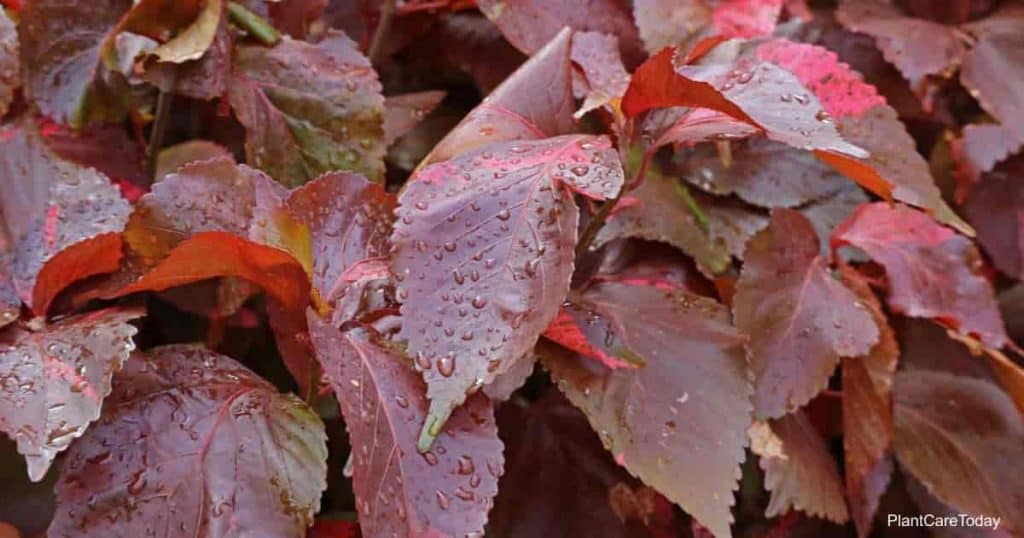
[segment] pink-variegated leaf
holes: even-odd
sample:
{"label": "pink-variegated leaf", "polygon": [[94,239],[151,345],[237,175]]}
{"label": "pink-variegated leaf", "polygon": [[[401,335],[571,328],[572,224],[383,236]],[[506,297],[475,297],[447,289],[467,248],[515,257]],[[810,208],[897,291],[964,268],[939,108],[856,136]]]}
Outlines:
{"label": "pink-variegated leaf", "polygon": [[613,197],[623,185],[623,171],[617,155],[607,138],[573,134],[538,141],[494,144],[469,154],[421,169],[399,196],[392,268],[397,280],[403,318],[401,334],[428,384],[432,411],[424,427],[423,450],[444,422],[445,417],[473,391],[488,382],[531,348],[540,334],[554,318],[566,294],[572,272],[579,213],[570,192],[574,191],[598,200]]}

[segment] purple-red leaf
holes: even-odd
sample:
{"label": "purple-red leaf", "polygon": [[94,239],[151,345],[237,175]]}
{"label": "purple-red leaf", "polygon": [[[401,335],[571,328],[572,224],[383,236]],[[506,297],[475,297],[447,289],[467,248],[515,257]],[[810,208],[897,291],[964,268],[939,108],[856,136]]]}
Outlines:
{"label": "purple-red leaf", "polygon": [[968,239],[941,225],[927,215],[906,206],[874,203],[862,206],[834,232],[831,244],[834,250],[846,245],[857,247],[885,267],[889,285],[888,303],[892,309],[909,316],[933,319],[951,327],[966,336],[975,335],[988,345],[997,348],[1006,344],[1007,338],[991,284],[982,273],[982,262],[978,250]]}
{"label": "purple-red leaf", "polygon": [[572,69],[570,60],[573,34],[567,29],[562,31],[511,75],[441,140],[424,160],[421,166],[447,160],[492,143],[535,139],[566,134],[573,129]]}
{"label": "purple-red leaf", "polygon": [[529,405],[515,400],[498,409],[499,430],[506,445],[506,467],[487,529],[495,536],[507,537],[528,536],[581,536],[607,538],[625,538],[648,535],[630,532],[634,527],[619,517],[611,504],[611,490],[619,485],[632,487],[638,482],[617,464],[602,447],[597,434],[593,432],[585,417],[554,389]]}
{"label": "purple-red leaf", "polygon": [[866,356],[841,359],[842,378],[843,436],[845,464],[846,490],[852,516],[859,536],[866,537],[870,532],[881,497],[887,488],[892,470],[892,382],[900,351],[893,330],[889,325],[881,306],[865,279],[848,265],[840,268],[841,280],[855,293],[871,314],[879,330],[879,341]]}
{"label": "purple-red leaf", "polygon": [[431,111],[439,105],[446,95],[445,91],[425,91],[386,97],[384,102],[383,119],[384,142],[386,146],[390,146],[395,141],[418,125]]}
{"label": "purple-red leaf", "polygon": [[114,390],[105,402],[102,418],[69,451],[57,487],[58,508],[47,534],[54,537],[168,535],[222,537],[244,535],[302,538],[313,520],[326,479],[326,438],[320,418],[294,395],[281,395],[273,386],[232,359],[192,344],[157,347],[147,354],[134,356],[115,377]]}
{"label": "purple-red leaf", "polygon": [[124,13],[132,7],[132,0],[102,0],[87,5],[59,0],[39,0],[28,3],[20,12],[19,38],[24,87],[27,97],[46,115],[57,121],[79,127],[98,119],[119,119],[128,107],[123,88],[116,88],[101,75],[101,52],[110,32]]}
{"label": "purple-red leaf", "polygon": [[432,412],[424,428],[425,442],[442,425],[447,414],[473,390],[486,384],[531,348],[554,317],[567,291],[572,271],[579,213],[570,193],[575,191],[594,199],[614,197],[623,184],[623,173],[617,154],[607,138],[575,135],[535,141],[493,144],[478,151],[421,169],[400,194],[395,228],[392,269],[397,278],[403,318],[401,338],[408,340],[409,351],[427,382]]}
{"label": "purple-red leaf", "polygon": [[703,0],[633,0],[633,15],[641,38],[648,53],[654,54],[665,47],[673,46],[690,41],[712,24],[712,8]]}
{"label": "purple-red leaf", "polygon": [[111,377],[122,365],[134,348],[132,337],[137,331],[128,321],[140,316],[141,312],[130,310],[108,310],[66,319],[38,330],[16,327],[0,335],[0,425],[0,429],[17,442],[19,452],[26,457],[29,477],[34,481],[42,480],[57,454],[63,451],[98,418],[105,398],[111,391]]}
{"label": "purple-red leaf", "polygon": [[813,516],[823,517],[841,524],[849,519],[849,515],[843,493],[842,482],[835,461],[829,452],[828,447],[803,410],[767,422],[756,422],[751,428],[751,450],[760,457],[760,465],[765,473],[765,487],[772,493],[764,516],[773,517],[784,515],[793,508]]}
{"label": "purple-red leaf", "polygon": [[593,360],[560,350],[550,345],[539,348],[544,363],[568,398],[586,413],[591,424],[618,463],[676,503],[721,538],[729,536],[730,512],[750,422],[750,385],[742,348],[743,337],[731,326],[727,309],[713,300],[679,290],[673,291],[606,280],[590,287],[580,298],[581,304],[606,320],[614,332],[590,343],[612,355],[620,346],[643,358],[645,367],[610,369]]}
{"label": "purple-red leaf", "polygon": [[998,269],[1007,275],[1019,280],[1024,279],[1024,156],[1017,156],[984,176],[980,182],[972,191],[964,207],[965,215],[977,231],[977,239]]}
{"label": "purple-red leaf", "polygon": [[326,172],[337,170],[348,170],[362,173],[374,180],[382,178],[385,147],[382,115],[384,103],[376,73],[351,39],[338,32],[331,32],[316,44],[284,38],[272,48],[256,45],[239,46],[236,50],[229,90],[231,104],[239,120],[246,128],[246,150],[248,163],[262,169],[286,186],[298,186]]}
{"label": "purple-red leaf", "polygon": [[[0,199],[0,209],[11,245],[13,258],[11,262],[12,282],[22,300],[38,314],[45,314],[52,299],[67,285],[82,278],[115,270],[121,257],[121,240],[113,233],[122,231],[131,207],[122,197],[118,189],[101,173],[61,159],[48,149],[33,125],[27,122],[0,130],[0,189],[4,194]],[[48,274],[38,287],[37,281],[45,269]],[[60,263],[48,268],[49,262],[59,259]],[[79,259],[78,248],[83,255]]]}
{"label": "purple-red leaf", "polygon": [[750,337],[748,348],[755,377],[754,405],[758,417],[775,418],[793,411],[805,404],[825,387],[840,358],[865,355],[878,340],[879,332],[870,314],[854,294],[830,275],[825,258],[820,254],[819,242],[809,221],[794,210],[775,210],[767,229],[760,232],[748,243],[743,268],[733,300],[733,309],[737,327]]}
{"label": "purple-red leaf", "polygon": [[451,416],[429,452],[417,453],[417,435],[428,409],[423,383],[406,357],[390,351],[373,340],[372,335],[362,328],[341,331],[310,312],[309,320],[313,342],[345,416],[353,452],[353,480],[362,531],[365,536],[467,536],[482,533],[503,469],[502,443],[498,438],[491,404],[483,395],[476,395]]}
{"label": "purple-red leaf", "polygon": [[720,35],[731,38],[746,38],[770,35],[774,32],[775,26],[782,9],[783,0],[723,0],[714,10],[712,14],[713,27]]}
{"label": "purple-red leaf", "polygon": [[1024,421],[1011,399],[994,385],[983,380],[931,371],[909,371],[897,374],[895,385],[895,428],[894,447],[902,468],[919,480],[938,499],[958,509],[971,513],[1003,518],[1000,527],[1015,535],[1024,529],[1024,516],[1018,508],[1024,504],[1024,474],[1017,472],[1018,463],[1024,456]]}
{"label": "purple-red leaf", "polygon": [[578,97],[582,96],[584,101],[574,117],[579,118],[591,111],[603,107],[609,108],[616,117],[621,117],[619,103],[628,86],[629,76],[624,67],[617,46],[617,38],[611,35],[594,32],[579,32],[573,35],[572,43],[571,58],[582,72],[580,88],[574,87],[574,92]]}
{"label": "purple-red leaf", "polygon": [[964,52],[964,46],[952,27],[927,20],[906,16],[894,5],[886,0],[843,0],[836,12],[836,19],[851,31],[867,34],[873,38],[887,61],[895,65],[914,88],[920,90],[926,76],[943,74],[950,66],[959,61]]}
{"label": "purple-red leaf", "polygon": [[508,40],[521,51],[527,54],[534,54],[553,38],[565,27],[578,31],[592,31],[618,36],[624,57],[631,61],[639,60],[642,56],[636,29],[632,23],[628,9],[619,0],[589,0],[585,8],[572,0],[477,0],[481,11],[496,24]]}
{"label": "purple-red leaf", "polygon": [[[563,305],[555,319],[543,332],[544,337],[582,356],[597,360],[609,368],[640,367],[644,365],[644,359],[623,346],[612,346],[608,341],[614,341],[614,329],[610,322],[591,311],[574,303]],[[601,341],[602,337],[606,340],[604,347],[594,346],[590,341]],[[604,348],[610,349],[616,356],[606,352]]]}

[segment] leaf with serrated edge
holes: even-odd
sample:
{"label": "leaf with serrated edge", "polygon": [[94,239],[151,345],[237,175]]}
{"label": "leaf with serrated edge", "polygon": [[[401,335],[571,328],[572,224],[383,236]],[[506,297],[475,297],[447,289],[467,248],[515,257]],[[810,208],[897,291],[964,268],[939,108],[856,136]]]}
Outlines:
{"label": "leaf with serrated edge", "polygon": [[909,316],[934,319],[954,328],[965,336],[976,335],[988,345],[999,349],[1008,341],[991,284],[982,272],[980,253],[970,240],[941,225],[926,214],[903,205],[873,203],[863,205],[834,231],[830,246],[835,250],[845,245],[853,245],[885,267],[889,286],[888,304],[894,310]]}
{"label": "leaf with serrated edge", "polygon": [[365,536],[467,536],[482,532],[496,492],[504,461],[490,402],[482,395],[472,396],[464,407],[453,413],[429,452],[416,453],[417,434],[429,408],[422,382],[407,359],[381,347],[364,328],[340,331],[310,311],[309,321],[312,340],[345,416],[353,451],[353,480],[361,529]]}
{"label": "leaf with serrated edge", "polygon": [[122,365],[134,348],[132,337],[137,331],[128,321],[143,315],[137,310],[105,310],[67,319],[44,327],[38,331],[16,328],[6,334],[0,348],[0,385],[2,392],[0,399],[0,429],[17,442],[19,452],[25,456],[30,478],[36,482],[43,478],[57,454],[63,451],[99,417],[104,398],[111,392],[111,377]]}
{"label": "leaf with serrated edge", "polygon": [[[751,450],[760,457],[760,465],[765,473],[765,486],[772,494],[764,515],[769,518],[782,515],[794,508],[813,516],[823,517],[838,523],[846,522],[849,516],[843,493],[842,483],[835,461],[829,452],[826,444],[802,409],[795,413],[771,421],[767,424],[757,423],[751,430],[760,436],[752,436]],[[776,445],[770,450],[765,445],[765,433],[758,431],[770,427],[772,440]]]}
{"label": "leaf with serrated edge", "polygon": [[[20,123],[0,130],[0,189],[4,194],[0,199],[0,214],[13,245],[12,282],[22,300],[38,314],[45,314],[49,304],[59,291],[75,280],[115,270],[121,257],[120,238],[116,235],[124,228],[131,206],[106,176],[91,168],[86,168],[62,159],[49,150],[30,119]],[[62,264],[50,268],[45,285],[36,290],[37,279],[47,264],[64,253]],[[80,246],[87,255],[80,259],[65,249]]]}
{"label": "leaf with serrated edge", "polygon": [[393,243],[392,271],[396,276],[403,320],[400,338],[408,341],[408,348],[428,384],[431,409],[419,447],[423,450],[454,407],[528,351],[554,317],[567,292],[572,271],[579,213],[571,194],[572,190],[597,200],[613,197],[623,185],[623,171],[617,154],[606,137],[571,135],[536,141],[494,144],[474,153],[421,169],[400,194]]}
{"label": "leaf with serrated edge", "polygon": [[[731,326],[727,309],[713,300],[678,291],[604,281],[586,290],[581,301],[612,323],[615,339],[645,361],[645,367],[609,369],[594,360],[580,357],[549,344],[537,348],[545,365],[569,399],[586,413],[590,422],[618,463],[679,505],[720,538],[729,536],[730,511],[747,440],[746,430],[750,424],[750,381],[742,347],[743,337]],[[605,338],[590,344],[603,347]]]}
{"label": "leaf with serrated edge", "polygon": [[115,376],[114,389],[105,402],[102,418],[69,450],[57,487],[57,510],[47,534],[56,538],[80,536],[204,536],[212,538],[234,536],[303,537],[319,506],[321,492],[326,488],[326,437],[321,419],[296,396],[281,394],[273,386],[232,359],[195,345],[173,345],[155,348],[126,362],[123,371]]}
{"label": "leaf with serrated edge", "polygon": [[748,347],[755,378],[755,407],[757,416],[763,418],[779,417],[804,405],[825,387],[841,356],[865,355],[878,340],[878,329],[870,315],[854,294],[829,275],[826,259],[821,255],[818,241],[810,222],[795,210],[774,210],[768,228],[758,233],[747,245],[744,264],[733,301],[733,310],[737,327],[751,338]]}

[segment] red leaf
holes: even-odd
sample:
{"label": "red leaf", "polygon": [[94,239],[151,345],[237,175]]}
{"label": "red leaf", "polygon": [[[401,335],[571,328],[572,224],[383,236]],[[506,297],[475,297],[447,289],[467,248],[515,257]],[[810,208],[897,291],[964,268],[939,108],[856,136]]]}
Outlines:
{"label": "red leaf", "polygon": [[843,283],[854,292],[867,308],[879,329],[879,342],[864,357],[842,358],[842,397],[846,489],[851,511],[859,536],[868,537],[882,496],[886,490],[893,469],[891,447],[893,434],[892,415],[892,383],[900,351],[894,333],[887,320],[877,299],[864,278],[852,268],[842,266],[840,272]]}
{"label": "red leaf", "polygon": [[423,383],[405,359],[378,345],[364,329],[341,331],[310,312],[309,319],[313,342],[345,416],[353,451],[353,479],[362,530],[366,536],[463,536],[482,532],[487,519],[487,512],[495,496],[504,461],[490,402],[481,395],[473,396],[465,407],[452,414],[430,451],[416,453],[418,428],[427,415],[428,402],[424,395]]}
{"label": "red leaf", "polygon": [[[574,304],[562,306],[555,319],[543,332],[544,337],[582,356],[597,360],[612,369],[619,368],[640,367],[644,365],[643,359],[624,347],[616,348],[608,344],[608,340],[615,341],[614,330],[608,321]],[[593,345],[589,341],[600,341],[601,337],[606,339],[605,346],[623,357],[610,355],[601,348]]]}
{"label": "red leaf", "polygon": [[588,288],[581,298],[581,304],[606,320],[614,330],[612,348],[606,347],[604,334],[590,344],[612,354],[617,342],[645,360],[645,367],[609,369],[592,360],[543,345],[538,349],[545,365],[567,397],[587,414],[589,421],[617,462],[680,506],[720,537],[728,536],[733,498],[750,420],[750,384],[741,346],[742,336],[731,326],[727,309],[712,300],[683,292],[605,281]]}
{"label": "red leaf", "polygon": [[448,160],[492,143],[531,140],[570,133],[573,129],[572,112],[574,105],[572,94],[571,64],[570,60],[572,32],[564,29],[511,75],[440,141],[422,162],[421,166]]}
{"label": "red leaf", "polygon": [[961,40],[952,27],[926,20],[906,16],[895,5],[885,0],[843,0],[836,12],[836,18],[844,26],[852,31],[867,34],[873,38],[887,61],[895,65],[916,90],[921,90],[926,76],[940,74],[959,61],[965,50]]}
{"label": "red leaf", "polygon": [[359,538],[362,536],[360,532],[359,523],[348,521],[335,521],[323,519],[318,519],[314,525],[310,529],[307,538]]}
{"label": "red leaf", "polygon": [[1024,195],[1024,156],[1017,156],[983,177],[981,182],[974,188],[964,207],[965,216],[977,230],[978,240],[997,268],[1005,274],[1019,280],[1024,278]]}
{"label": "red leaf", "polygon": [[[196,99],[210,100],[221,97],[225,94],[231,71],[234,47],[234,41],[226,14],[222,11],[212,41],[201,57],[180,63],[156,61],[153,57],[137,64],[135,69],[143,69],[139,77],[163,91]],[[213,2],[203,2],[210,10],[218,8]],[[183,36],[187,30],[181,30],[177,36]],[[228,2],[223,2],[225,10]],[[209,30],[204,28],[204,33]]]}
{"label": "red leaf", "polygon": [[145,536],[148,529],[174,529],[160,532],[192,536],[224,537],[234,535],[303,536],[317,509],[325,481],[327,452],[323,425],[317,415],[295,396],[279,394],[273,386],[233,360],[192,344],[158,347],[125,363],[124,370],[115,376],[114,390],[105,402],[102,419],[71,447],[56,488],[58,505],[48,536]]}
{"label": "red leaf", "polygon": [[260,286],[271,296],[291,312],[302,312],[309,300],[309,280],[302,266],[290,254],[275,248],[254,243],[225,232],[201,232],[180,243],[159,263],[136,281],[108,295],[109,299],[143,291],[159,291],[212,278],[228,276],[242,278]]}
{"label": "red leaf", "polygon": [[962,511],[1002,518],[1000,528],[1015,534],[1024,529],[1024,518],[1019,508],[1024,500],[1024,475],[1015,471],[1017,463],[1024,457],[1024,423],[1012,400],[995,386],[985,381],[936,372],[910,371],[897,374],[895,386],[895,431],[894,446],[902,468],[919,480],[940,500]]}
{"label": "red leaf", "polygon": [[229,151],[224,147],[216,143],[204,140],[190,140],[162,149],[158,154],[155,162],[153,175],[156,182],[160,182],[172,174],[180,172],[185,166],[195,162],[223,158],[233,161]]}
{"label": "red leaf", "polygon": [[867,153],[860,148],[844,141],[824,114],[820,104],[795,75],[772,63],[753,57],[748,53],[731,60],[691,65],[676,65],[676,49],[665,49],[639,67],[623,100],[623,109],[628,118],[651,108],[681,106],[709,108],[729,115],[763,129],[767,137],[801,149],[812,150],[849,157],[866,157]]}
{"label": "red leaf", "polygon": [[852,245],[862,250],[885,267],[889,285],[888,303],[892,309],[909,316],[929,318],[951,326],[965,336],[976,335],[988,345],[999,349],[1008,341],[990,283],[981,272],[981,259],[976,247],[966,238],[940,225],[925,214],[901,205],[875,203],[863,206],[834,232],[831,245],[834,251],[843,245]]}
{"label": "red leaf", "polygon": [[229,90],[231,104],[240,122],[245,126],[247,162],[265,171],[286,186],[298,186],[326,172],[343,169],[362,173],[372,179],[380,179],[383,173],[384,142],[382,117],[384,102],[376,73],[351,39],[338,32],[332,32],[315,44],[283,38],[272,48],[256,45],[237,47]]}
{"label": "red leaf", "polygon": [[[50,303],[57,293],[76,280],[113,270],[120,257],[120,239],[110,233],[122,231],[131,206],[121,197],[119,190],[101,173],[60,159],[47,148],[33,125],[25,121],[0,133],[0,189],[5,194],[0,199],[0,208],[9,237],[13,245],[11,267],[13,284],[22,300],[39,315],[45,315]],[[36,285],[40,276],[44,277],[41,288]]]}
{"label": "red leaf", "polygon": [[18,37],[15,25],[4,11],[0,8],[0,118],[5,115],[14,98],[15,91],[20,85],[20,70]]}
{"label": "red leaf", "polygon": [[584,416],[552,388],[534,403],[527,404],[514,401],[500,407],[498,411],[499,430],[506,445],[506,468],[501,483],[501,488],[490,516],[488,528],[496,536],[589,536],[611,538],[627,538],[633,536],[648,536],[648,533],[631,533],[634,527],[618,517],[609,500],[614,487],[640,485],[625,470],[618,466],[602,446],[596,433],[592,431]]}
{"label": "red leaf", "polygon": [[772,494],[765,512],[765,517],[777,517],[795,508],[815,517],[822,517],[838,523],[847,522],[849,515],[843,494],[842,483],[836,463],[829,452],[828,447],[803,410],[799,410],[794,413],[766,423],[755,423],[751,430],[751,450],[760,457],[760,465],[765,473],[765,486]]}
{"label": "red leaf", "polygon": [[[143,150],[121,125],[109,124],[91,125],[78,131],[44,118],[39,118],[39,131],[47,146],[57,155],[64,159],[89,168],[94,168],[113,180],[126,183],[139,189],[148,188],[149,180],[143,161]],[[110,148],[117,148],[116,153]]]}
{"label": "red leaf", "polygon": [[747,138],[760,133],[762,131],[746,122],[723,113],[703,108],[697,108],[687,112],[659,136],[654,145],[658,147],[671,144],[694,145],[702,142],[739,139]]}
{"label": "red leaf", "polygon": [[754,404],[757,417],[775,418],[798,409],[824,389],[841,356],[852,357],[866,354],[878,340],[879,332],[870,314],[856,296],[830,275],[813,229],[806,218],[793,210],[774,210],[768,228],[758,233],[747,245],[744,264],[733,301],[733,310],[737,327],[750,337],[748,349],[755,378]]}
{"label": "red leaf", "polygon": [[607,138],[575,135],[530,142],[493,144],[480,151],[421,169],[402,191],[395,225],[393,271],[399,280],[398,297],[402,304],[403,324],[401,334],[428,384],[432,410],[424,429],[424,449],[449,412],[465,399],[467,392],[487,383],[530,349],[556,314],[570,283],[579,212],[567,190],[571,189],[598,200],[614,196],[623,184],[621,163]]}
{"label": "red leaf", "polygon": [[439,105],[446,95],[445,91],[425,91],[386,97],[384,102],[383,119],[384,140],[386,146],[390,146],[396,140],[414,128],[432,111]]}
{"label": "red leaf", "polygon": [[618,36],[623,56],[632,62],[642,57],[636,31],[627,8],[618,0],[591,0],[583,10],[572,0],[477,0],[477,4],[485,15],[496,24],[508,40],[521,51],[530,55],[534,54],[566,27],[576,31],[592,31]]}
{"label": "red leaf", "polygon": [[783,0],[725,0],[716,7],[712,14],[713,25],[719,34],[730,38],[747,38],[771,35],[775,29],[776,22],[782,10]]}
{"label": "red leaf", "polygon": [[42,480],[55,457],[85,432],[87,427],[100,416],[101,405],[111,389],[111,375],[120,368],[134,347],[132,337],[137,331],[128,321],[140,316],[142,312],[131,310],[106,310],[67,319],[34,331],[17,327],[4,334],[4,345],[0,345],[0,371],[4,372],[0,396],[0,429],[18,443],[18,451],[26,457],[29,477],[34,481]]}

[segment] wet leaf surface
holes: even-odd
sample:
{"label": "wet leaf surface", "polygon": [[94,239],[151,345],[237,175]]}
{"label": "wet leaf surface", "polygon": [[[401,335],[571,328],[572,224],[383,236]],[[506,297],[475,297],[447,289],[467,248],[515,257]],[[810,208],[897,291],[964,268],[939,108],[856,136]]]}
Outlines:
{"label": "wet leaf surface", "polygon": [[544,364],[570,401],[583,410],[604,444],[619,464],[673,501],[720,537],[729,536],[730,513],[750,420],[750,385],[742,348],[743,337],[731,326],[727,309],[713,300],[686,293],[610,281],[594,285],[582,295],[583,304],[608,321],[614,331],[591,344],[612,355],[621,345],[644,359],[645,367],[609,369],[596,361],[557,348],[543,347],[539,349]]}
{"label": "wet leaf surface", "polygon": [[402,303],[403,322],[400,338],[408,340],[409,351],[427,382],[433,410],[423,432],[427,436],[467,394],[487,383],[530,349],[554,317],[567,292],[572,271],[579,210],[568,193],[574,191],[598,200],[613,197],[624,182],[621,165],[607,138],[575,135],[530,142],[496,144],[459,158],[423,168],[400,194],[393,243],[395,247],[392,269],[398,280],[398,298]]}
{"label": "wet leaf surface", "polygon": [[313,520],[325,482],[326,448],[322,421],[294,395],[279,394],[273,386],[233,360],[192,344],[157,347],[148,353],[133,356],[114,380],[114,390],[105,403],[102,418],[70,449],[57,487],[58,509],[47,535],[64,537],[88,534],[147,536],[201,535],[216,537],[239,533],[260,536],[302,537]]}
{"label": "wet leaf surface", "polygon": [[863,303],[830,274],[811,224],[805,217],[791,210],[775,210],[767,229],[760,232],[748,243],[744,264],[733,301],[733,310],[737,327],[750,337],[748,348],[755,377],[754,400],[756,413],[759,417],[776,418],[800,408],[825,387],[841,357],[865,355],[878,340],[878,329]]}
{"label": "wet leaf surface", "polygon": [[28,474],[33,481],[41,480],[57,455],[83,434],[92,422],[99,418],[102,404],[111,390],[111,375],[119,370],[135,346],[132,339],[137,329],[127,322],[143,314],[134,310],[107,310],[65,319],[36,331],[20,327],[13,327],[0,335],[0,429],[18,443],[18,451],[26,458]]}
{"label": "wet leaf surface", "polygon": [[412,536],[461,536],[482,533],[503,467],[502,443],[498,438],[492,407],[484,396],[476,395],[451,416],[429,451],[419,453],[416,448],[420,427],[429,410],[423,383],[408,359],[381,347],[367,330],[360,328],[341,331],[310,313],[311,335],[327,376],[333,386],[347,423],[353,448],[353,480],[362,531],[365,536],[407,535]]}

